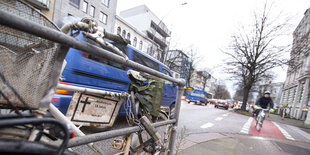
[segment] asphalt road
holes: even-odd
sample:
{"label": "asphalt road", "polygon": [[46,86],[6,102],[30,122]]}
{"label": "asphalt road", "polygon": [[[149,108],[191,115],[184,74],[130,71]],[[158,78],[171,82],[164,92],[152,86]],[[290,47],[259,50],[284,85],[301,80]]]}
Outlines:
{"label": "asphalt road", "polygon": [[206,106],[197,105],[193,105],[182,102],[180,117],[180,120],[178,128],[179,132],[182,128],[186,128],[187,134],[208,133],[217,133],[232,134],[251,135],[258,136],[279,138],[305,142],[310,142],[310,134],[302,129],[294,126],[273,122],[265,120],[262,128],[260,132],[257,132],[254,126],[255,122],[252,117],[250,117],[233,112],[231,109],[227,110],[214,108],[214,106],[210,104]]}
{"label": "asphalt road", "polygon": [[[268,120],[264,121],[263,127],[260,132],[257,132],[254,127],[254,122],[253,118],[235,113],[231,109],[227,110],[214,108],[214,106],[210,104],[206,106],[196,105],[192,105],[182,102],[181,108],[180,119],[178,129],[179,134],[182,129],[186,129],[186,135],[205,133],[239,134],[244,136],[249,135],[268,137],[273,137],[283,139],[287,139],[292,140],[298,142],[305,142],[310,143],[310,134],[302,129],[294,126],[272,122]],[[120,117],[122,118],[118,118],[116,125],[112,128],[107,129],[105,128],[82,128],[82,131],[88,134],[112,129],[125,127],[128,126],[126,121],[124,117]],[[106,154],[114,154],[120,151],[111,148],[112,139],[103,141],[98,142],[94,143],[101,149],[104,150]],[[76,147],[71,149],[77,153],[91,155],[95,153],[86,146]]]}

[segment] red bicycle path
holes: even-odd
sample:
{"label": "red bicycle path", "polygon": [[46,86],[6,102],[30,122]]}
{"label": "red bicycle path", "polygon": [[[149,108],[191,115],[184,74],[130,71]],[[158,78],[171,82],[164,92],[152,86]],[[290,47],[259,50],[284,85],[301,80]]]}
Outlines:
{"label": "red bicycle path", "polygon": [[251,135],[267,137],[281,138],[286,139],[286,138],[283,134],[278,128],[278,127],[274,125],[275,124],[270,121],[266,120],[264,120],[263,125],[260,131],[257,131],[255,125],[256,120],[254,118],[251,124],[251,126],[249,130],[249,134]]}

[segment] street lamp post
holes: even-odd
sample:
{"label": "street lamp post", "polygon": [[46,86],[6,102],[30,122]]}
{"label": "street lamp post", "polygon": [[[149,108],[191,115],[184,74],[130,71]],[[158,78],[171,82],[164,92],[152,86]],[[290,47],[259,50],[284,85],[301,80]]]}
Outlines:
{"label": "street lamp post", "polygon": [[[171,10],[167,12],[157,25],[155,28],[155,32],[153,32],[152,44],[152,50],[154,50],[153,48],[154,48],[153,44],[155,37],[155,36],[157,32],[158,28],[162,22],[165,18],[167,16],[174,10],[181,6],[187,5],[189,3],[185,2],[180,5],[171,9]],[[158,58],[160,62],[164,63],[164,55],[166,51],[168,48],[166,47],[162,53],[160,58],[159,56]]]}

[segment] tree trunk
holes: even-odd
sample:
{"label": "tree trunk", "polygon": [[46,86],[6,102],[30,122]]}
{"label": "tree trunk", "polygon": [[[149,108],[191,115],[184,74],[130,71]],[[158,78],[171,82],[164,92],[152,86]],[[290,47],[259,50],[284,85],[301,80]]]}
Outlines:
{"label": "tree trunk", "polygon": [[203,83],[203,90],[205,90],[206,84],[206,80],[204,80]]}
{"label": "tree trunk", "polygon": [[193,87],[191,85],[191,81],[193,74],[194,70],[192,64],[190,64],[189,74],[188,79],[188,86],[191,87]]}
{"label": "tree trunk", "polygon": [[250,90],[250,88],[248,87],[244,87],[243,90],[243,94],[244,92],[243,97],[243,103],[241,107],[241,110],[246,111],[246,107],[247,103]]}

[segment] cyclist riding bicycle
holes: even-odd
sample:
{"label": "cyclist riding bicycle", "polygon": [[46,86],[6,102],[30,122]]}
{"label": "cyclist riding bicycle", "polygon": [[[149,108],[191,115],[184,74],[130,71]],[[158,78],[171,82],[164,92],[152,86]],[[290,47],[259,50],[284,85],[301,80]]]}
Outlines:
{"label": "cyclist riding bicycle", "polygon": [[270,96],[270,92],[269,91],[265,91],[264,96],[260,97],[256,102],[254,106],[254,110],[252,115],[253,117],[258,115],[260,110],[256,109],[259,107],[263,108],[264,109],[268,108],[269,105],[270,109],[270,112],[274,112],[274,108],[273,110],[274,105],[272,100]]}

